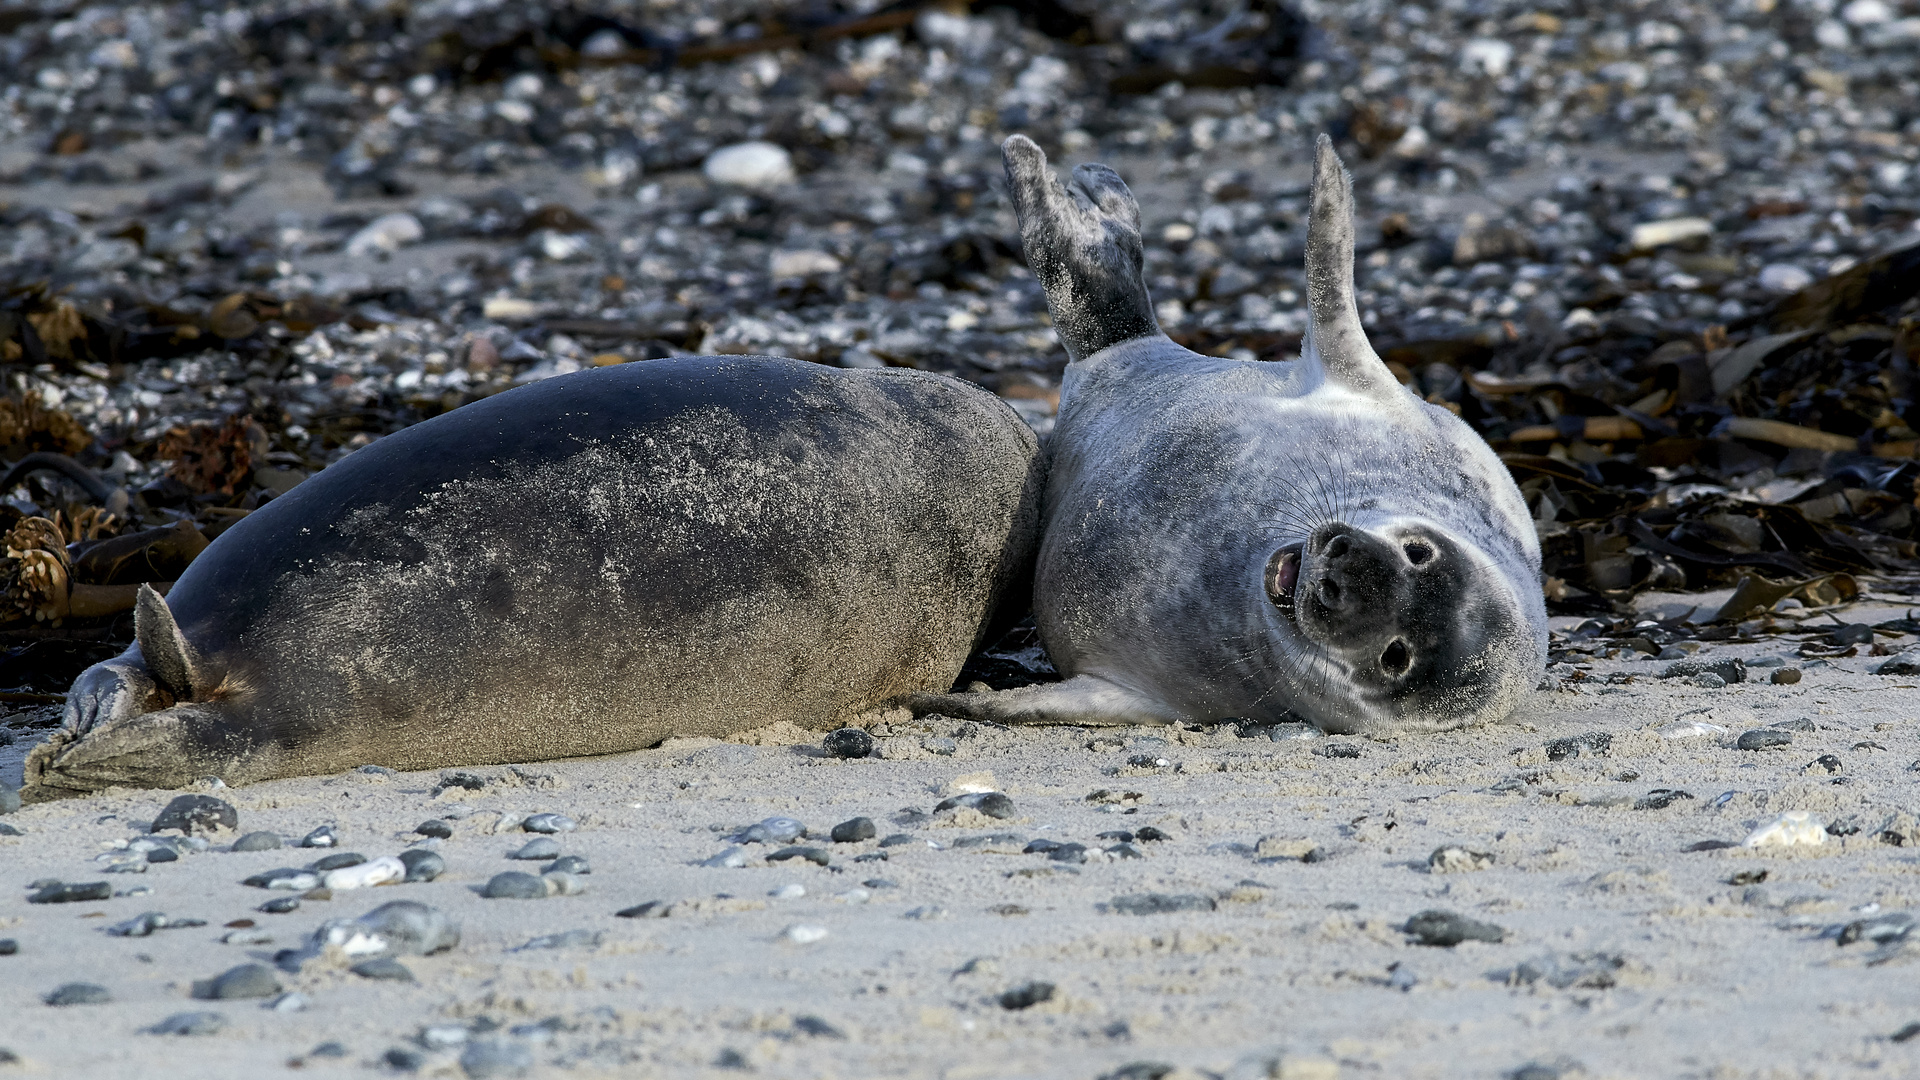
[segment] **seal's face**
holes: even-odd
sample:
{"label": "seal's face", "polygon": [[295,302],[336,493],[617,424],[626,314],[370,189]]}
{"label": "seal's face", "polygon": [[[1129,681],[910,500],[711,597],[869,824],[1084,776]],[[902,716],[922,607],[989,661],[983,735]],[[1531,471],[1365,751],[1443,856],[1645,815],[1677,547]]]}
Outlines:
{"label": "seal's face", "polygon": [[1509,690],[1511,663],[1507,655],[1525,638],[1520,611],[1508,598],[1511,589],[1497,571],[1468,544],[1430,523],[1405,523],[1374,530],[1338,523],[1319,526],[1305,541],[1280,548],[1267,560],[1263,585],[1284,634],[1306,647],[1308,665],[1330,665],[1342,674],[1350,702],[1346,708],[1325,699],[1301,703],[1313,711],[1331,707],[1348,715],[1314,718],[1327,727],[1350,730],[1441,728],[1472,721]]}

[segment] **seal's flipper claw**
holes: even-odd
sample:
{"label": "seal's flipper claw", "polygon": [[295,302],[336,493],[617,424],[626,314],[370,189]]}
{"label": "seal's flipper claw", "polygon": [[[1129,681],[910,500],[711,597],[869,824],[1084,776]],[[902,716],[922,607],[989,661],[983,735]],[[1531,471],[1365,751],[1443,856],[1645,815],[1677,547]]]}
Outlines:
{"label": "seal's flipper claw", "polygon": [[1326,133],[1317,138],[1307,240],[1306,263],[1310,320],[1309,347],[1328,378],[1353,390],[1388,400],[1404,400],[1406,393],[1370,345],[1360,318],[1355,297],[1354,274],[1355,232],[1350,178]]}
{"label": "seal's flipper claw", "polygon": [[918,716],[934,714],[1004,724],[1051,724],[1100,726],[1162,725],[1184,717],[1161,703],[1094,676],[1079,675],[1059,683],[1041,684],[1005,690],[957,694],[914,694],[899,702]]}
{"label": "seal's flipper claw", "polygon": [[1139,209],[1125,184],[1109,167],[1083,164],[1073,172],[1073,189],[1065,188],[1049,167],[1044,152],[1026,136],[1013,135],[1002,147],[1010,191],[1021,226],[1022,244],[1028,265],[1044,288],[1055,329],[1071,360],[1077,361],[1116,343],[1159,333],[1144,281]]}
{"label": "seal's flipper claw", "polygon": [[76,735],[85,733],[99,726],[134,716],[149,709],[156,685],[147,670],[124,656],[94,665],[82,672],[69,689],[63,712],[63,726]]}
{"label": "seal's flipper claw", "polygon": [[191,700],[197,687],[201,686],[197,653],[181,632],[164,598],[149,585],[142,584],[137,594],[135,610],[135,632],[143,658],[156,683],[179,701]]}

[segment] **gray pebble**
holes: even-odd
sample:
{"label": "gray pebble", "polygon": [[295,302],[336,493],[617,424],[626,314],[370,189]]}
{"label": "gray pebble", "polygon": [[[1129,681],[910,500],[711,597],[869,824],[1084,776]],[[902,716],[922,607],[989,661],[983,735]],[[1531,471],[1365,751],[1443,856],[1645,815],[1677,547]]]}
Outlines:
{"label": "gray pebble", "polygon": [[494,1038],[471,1041],[460,1054],[460,1066],[470,1080],[491,1080],[524,1075],[534,1065],[532,1049],[521,1041]]}
{"label": "gray pebble", "polygon": [[1696,797],[1684,790],[1659,788],[1651,791],[1634,802],[1633,809],[1654,810],[1664,809],[1679,801],[1692,800]]}
{"label": "gray pebble", "polygon": [[1010,797],[1000,792],[986,792],[961,795],[946,799],[935,806],[935,813],[961,808],[973,809],[989,817],[1005,820],[1015,817],[1015,807]]}
{"label": "gray pebble", "polygon": [[1768,728],[1756,728],[1742,733],[1736,741],[1736,749],[1751,751],[1784,748],[1792,743],[1792,734],[1786,731]]}
{"label": "gray pebble", "polygon": [[304,995],[298,992],[286,992],[274,998],[264,1006],[269,1010],[276,1012],[296,1012],[303,1011],[310,1004],[310,1000]]}
{"label": "gray pebble", "polygon": [[888,836],[879,841],[879,847],[887,848],[913,844],[918,842],[916,837],[910,834],[902,833],[896,833]]}
{"label": "gray pebble", "polygon": [[308,1053],[308,1057],[331,1058],[342,1058],[348,1056],[349,1051],[342,1043],[335,1041],[327,1041],[316,1046]]}
{"label": "gray pebble", "polygon": [[1115,897],[1108,906],[1115,913],[1131,915],[1146,915],[1192,911],[1214,911],[1217,906],[1214,899],[1205,895],[1188,894],[1145,893]]}
{"label": "gray pebble", "polygon": [[1144,854],[1130,843],[1119,843],[1106,848],[1106,853],[1110,858],[1118,860],[1140,859],[1144,858]]}
{"label": "gray pebble", "polygon": [[1920,648],[1910,648],[1891,658],[1875,669],[1875,674],[1890,675],[1920,675]]}
{"label": "gray pebble", "polygon": [[866,758],[873,752],[874,740],[868,732],[860,728],[848,727],[835,730],[826,735],[822,744],[824,750],[832,756],[845,759]]}
{"label": "gray pebble", "polygon": [[107,927],[106,931],[109,935],[127,937],[145,937],[160,929],[197,927],[206,925],[205,920],[187,918],[171,919],[162,912],[150,911],[120,923]]}
{"label": "gray pebble", "polygon": [[205,833],[220,829],[236,830],[238,825],[237,809],[225,801],[208,795],[191,794],[175,797],[148,826],[151,833],[171,830],[186,833],[200,832]]}
{"label": "gray pebble", "polygon": [[603,939],[603,932],[580,929],[575,929],[556,934],[546,935],[529,940],[516,951],[592,947],[598,946]]}
{"label": "gray pebble", "polygon": [[1704,672],[1689,678],[1687,682],[1695,686],[1708,689],[1721,689],[1728,685],[1727,680],[1719,674],[1714,672]]}
{"label": "gray pebble", "polygon": [[615,917],[630,918],[664,918],[668,916],[672,905],[663,900],[652,900],[617,911]]}
{"label": "gray pebble", "polygon": [[1416,944],[1439,947],[1451,947],[1468,940],[1498,943],[1504,939],[1505,931],[1496,925],[1475,920],[1455,913],[1437,909],[1431,909],[1417,914],[1404,923],[1403,930]]}
{"label": "gray pebble", "polygon": [[280,914],[293,912],[301,906],[301,898],[297,896],[285,896],[268,901],[258,906],[257,910],[265,913]]}
{"label": "gray pebble", "polygon": [[56,880],[36,884],[28,887],[38,889],[26,899],[29,904],[65,903],[108,899],[112,894],[111,887],[105,882],[79,883],[63,883]]}
{"label": "gray pebble", "polygon": [[939,756],[952,756],[958,751],[958,743],[950,738],[942,736],[928,736],[920,740],[920,745],[923,750]]}
{"label": "gray pebble", "polygon": [[1158,828],[1151,826],[1145,826],[1135,831],[1135,838],[1140,841],[1155,842],[1168,841],[1172,839],[1171,835]]}
{"label": "gray pebble", "polygon": [[1791,685],[1798,684],[1802,679],[1802,671],[1797,668],[1782,668],[1771,673],[1769,679],[1772,684],[1779,685]]}
{"label": "gray pebble", "polygon": [[311,831],[302,838],[299,846],[311,848],[323,848],[336,846],[338,842],[337,833],[333,826],[328,825],[319,827]]}
{"label": "gray pebble", "polygon": [[1065,843],[1047,852],[1048,856],[1051,861],[1074,864],[1084,864],[1087,860],[1087,846],[1077,843]]}
{"label": "gray pebble", "polygon": [[339,852],[321,858],[308,865],[307,870],[323,874],[331,870],[355,866],[365,863],[367,858],[359,853],[347,852]]}
{"label": "gray pebble", "polygon": [[564,856],[541,868],[543,874],[550,873],[564,873],[582,875],[591,873],[590,863],[583,857],[575,855]]}
{"label": "gray pebble", "polygon": [[229,931],[219,939],[223,944],[242,945],[263,945],[272,943],[274,939],[273,934],[266,930],[258,928],[240,928]]}
{"label": "gray pebble", "polygon": [[898,888],[897,883],[887,879],[875,878],[863,881],[862,885],[870,889],[876,890]]}
{"label": "gray pebble", "polygon": [[417,981],[409,968],[393,958],[383,957],[362,962],[351,966],[349,970],[354,974],[367,979],[412,982]]}
{"label": "gray pebble", "polygon": [[1610,749],[1613,737],[1611,733],[1595,731],[1549,741],[1545,747],[1549,761],[1559,761],[1579,758],[1590,754],[1603,756]]}
{"label": "gray pebble", "polygon": [[234,841],[229,850],[237,853],[280,849],[283,844],[282,838],[276,833],[261,831],[245,834]]}
{"label": "gray pebble", "polygon": [[785,844],[805,834],[806,830],[804,824],[796,819],[785,817],[772,817],[741,830],[729,839],[731,843],[772,843]]}
{"label": "gray pebble", "polygon": [[790,846],[778,850],[766,856],[767,862],[779,862],[799,858],[821,866],[830,864],[830,857],[824,849],[807,846]]}
{"label": "gray pebble", "polygon": [[717,868],[740,868],[745,866],[747,861],[747,854],[743,848],[736,846],[730,846],[719,853],[701,862],[701,866]]}
{"label": "gray pebble", "polygon": [[1329,742],[1313,749],[1312,754],[1331,760],[1338,759],[1359,759],[1364,752],[1359,744],[1343,740],[1335,742]]}
{"label": "gray pebble", "polygon": [[844,1032],[819,1017],[808,1015],[803,1015],[795,1018],[792,1024],[796,1032],[814,1037],[842,1040],[848,1038]]}
{"label": "gray pebble", "polygon": [[194,1036],[215,1034],[225,1028],[227,1022],[224,1014],[208,1011],[177,1013],[146,1029],[150,1034]]}
{"label": "gray pebble", "polygon": [[0,822],[0,836],[13,836],[17,837],[26,835],[23,831],[10,824]]}
{"label": "gray pebble", "polygon": [[544,878],[521,872],[503,872],[490,879],[481,894],[486,898],[504,898],[531,899],[546,898],[550,893]]}
{"label": "gray pebble", "polygon": [[1681,678],[1691,678],[1706,674],[1716,675],[1727,684],[1744,682],[1746,678],[1746,666],[1740,659],[1731,657],[1712,659],[1696,657],[1674,662],[1660,674],[1660,679]]}
{"label": "gray pebble", "polygon": [[418,1051],[397,1047],[387,1050],[382,1058],[385,1064],[397,1071],[409,1073],[416,1072],[423,1068],[427,1062],[426,1056]]}
{"label": "gray pebble", "polygon": [[194,981],[191,997],[207,1000],[220,1000],[264,998],[280,993],[283,989],[273,969],[263,964],[254,963],[237,966],[211,979]]}
{"label": "gray pebble", "polygon": [[437,819],[430,819],[415,827],[414,833],[431,838],[446,839],[451,838],[453,832],[447,822]]}
{"label": "gray pebble", "polygon": [[865,817],[857,817],[833,826],[830,835],[831,840],[836,843],[849,843],[865,841],[874,838],[877,834],[877,827],[872,819]]}
{"label": "gray pebble", "polygon": [[7,939],[0,939],[0,956],[7,956],[16,955],[19,950],[17,939],[5,938]]}
{"label": "gray pebble", "polygon": [[556,813],[536,813],[526,818],[521,824],[522,831],[543,834],[555,834],[575,831],[578,826],[572,818]]}
{"label": "gray pebble", "polygon": [[61,1006],[108,1003],[113,999],[106,988],[95,984],[75,982],[62,985],[43,997],[44,1003],[51,1006]]}
{"label": "gray pebble", "polygon": [[320,884],[320,876],[313,871],[297,868],[278,868],[250,876],[242,881],[243,885],[269,889],[302,892],[315,888]]}
{"label": "gray pebble", "polygon": [[1052,999],[1057,991],[1054,984],[1042,981],[1031,981],[1005,991],[997,996],[996,1001],[1002,1008],[1012,1011],[1023,1010]]}
{"label": "gray pebble", "polygon": [[548,837],[539,837],[530,841],[509,855],[508,858],[518,860],[548,860],[558,857],[562,851],[558,842]]}

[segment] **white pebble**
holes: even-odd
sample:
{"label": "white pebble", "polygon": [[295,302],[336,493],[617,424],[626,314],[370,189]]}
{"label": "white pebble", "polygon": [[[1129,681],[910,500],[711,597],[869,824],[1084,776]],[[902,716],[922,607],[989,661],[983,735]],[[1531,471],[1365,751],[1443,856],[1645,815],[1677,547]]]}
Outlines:
{"label": "white pebble", "polygon": [[813,249],[777,251],[770,258],[770,275],[776,278],[799,278],[836,273],[841,269],[842,265],[839,259],[829,253]]}
{"label": "white pebble", "polygon": [[1633,226],[1630,235],[1630,246],[1637,251],[1644,251],[1693,239],[1709,236],[1713,231],[1711,222],[1705,218],[1687,217],[1642,223]]}
{"label": "white pebble", "polygon": [[1763,847],[1816,846],[1824,844],[1828,836],[1824,822],[1817,816],[1807,811],[1789,811],[1754,830],[1745,840],[1743,846],[1751,848]]}
{"label": "white pebble", "polygon": [[1701,721],[1686,721],[1682,720],[1669,724],[1657,729],[1657,733],[1666,739],[1681,739],[1727,733],[1729,728]]}
{"label": "white pebble", "polygon": [[703,165],[703,173],[713,182],[755,189],[768,189],[793,181],[796,175],[789,152],[781,146],[762,141],[751,141],[721,148],[709,155]]}
{"label": "white pebble", "polygon": [[797,899],[805,896],[807,891],[804,886],[797,883],[789,883],[769,892],[769,896],[778,899]]}
{"label": "white pebble", "polygon": [[826,928],[813,925],[796,924],[783,931],[782,938],[797,944],[811,944],[822,940],[829,935]]}
{"label": "white pebble", "polygon": [[1813,283],[1813,275],[1803,268],[1793,264],[1777,263],[1764,266],[1758,277],[1758,281],[1762,288],[1772,292],[1784,294],[1796,292]]}
{"label": "white pebble", "polygon": [[221,937],[221,943],[240,945],[259,945],[270,944],[273,940],[273,936],[270,932],[260,928],[245,928],[231,931]]}
{"label": "white pebble", "polygon": [[390,254],[409,244],[417,242],[424,237],[424,229],[420,221],[411,213],[398,212],[383,215],[356,232],[346,245],[346,253],[351,256],[362,257],[383,253]]}
{"label": "white pebble", "polygon": [[323,883],[328,889],[343,890],[375,886],[403,880],[407,873],[406,865],[399,858],[392,856],[382,856],[362,863],[329,871],[324,875]]}

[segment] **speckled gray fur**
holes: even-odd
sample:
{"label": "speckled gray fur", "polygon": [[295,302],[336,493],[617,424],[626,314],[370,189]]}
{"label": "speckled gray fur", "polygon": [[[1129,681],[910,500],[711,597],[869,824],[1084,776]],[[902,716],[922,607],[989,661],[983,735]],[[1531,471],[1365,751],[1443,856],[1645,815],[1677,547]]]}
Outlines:
{"label": "speckled gray fur", "polygon": [[1017,618],[1032,568],[1040,485],[1036,439],[1003,402],[956,379],[910,371],[848,371],[776,358],[724,357],[653,361],[561,376],[476,403],[373,443],[232,527],[197,559],[166,599],[142,598],[139,642],[178,654],[149,664],[139,644],[76,681],[64,727],[29,758],[26,795],[40,799],[118,784],[173,787],[211,774],[236,783],[379,764],[406,770],[630,751],[675,735],[720,736],[781,720],[821,729],[904,693],[946,689],[1006,598]]}
{"label": "speckled gray fur", "polygon": [[[1123,724],[1244,717],[1263,722],[1301,716],[1330,731],[1381,733],[1442,728],[1503,717],[1541,677],[1547,643],[1537,540],[1524,503],[1502,464],[1481,439],[1450,412],[1417,399],[1395,381],[1366,340],[1352,296],[1351,196],[1344,170],[1323,136],[1317,154],[1308,254],[1312,329],[1301,360],[1277,364],[1200,357],[1150,329],[1070,363],[1053,434],[1035,596],[1035,621],[1064,683],[1002,692],[919,697],[914,708],[1005,721]],[[1444,666],[1396,684],[1365,668],[1379,652],[1329,647],[1269,595],[1265,577],[1277,551],[1302,545],[1301,588],[1324,577],[1314,544],[1342,527],[1393,553],[1416,542],[1451,579],[1459,600],[1436,612],[1408,567],[1407,609],[1365,613],[1388,633],[1418,616],[1451,651]],[[1055,183],[1030,142],[1008,143],[1009,174],[1028,250],[1052,243],[1098,244],[1137,228],[1138,214],[1123,186],[1107,185],[1101,227],[1061,227],[1033,217],[1088,210],[1022,186]],[[1124,253],[1042,256],[1083,273],[1132,272]],[[1128,294],[1120,284],[1078,282],[1067,297]]]}

